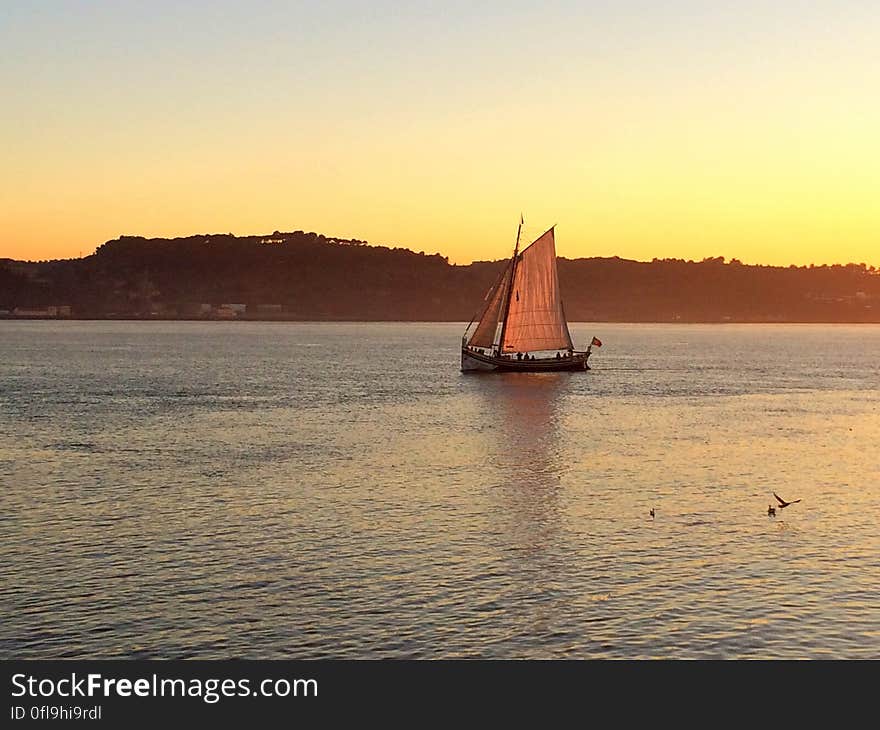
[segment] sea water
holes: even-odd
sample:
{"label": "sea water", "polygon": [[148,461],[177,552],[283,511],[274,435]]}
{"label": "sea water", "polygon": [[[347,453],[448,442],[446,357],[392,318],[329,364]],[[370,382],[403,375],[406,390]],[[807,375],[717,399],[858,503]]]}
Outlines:
{"label": "sea water", "polygon": [[[477,375],[458,372],[461,324],[174,322],[3,322],[0,327],[0,658],[114,657],[201,658],[417,657],[596,658],[880,657],[880,327],[813,325],[646,325],[595,323],[571,325],[578,347],[597,335],[602,341],[585,373]],[[797,503],[768,516],[774,493]]]}

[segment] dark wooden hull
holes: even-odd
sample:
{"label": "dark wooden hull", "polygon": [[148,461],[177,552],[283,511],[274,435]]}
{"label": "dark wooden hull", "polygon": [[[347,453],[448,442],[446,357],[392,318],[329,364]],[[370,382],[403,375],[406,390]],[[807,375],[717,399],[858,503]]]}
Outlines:
{"label": "dark wooden hull", "polygon": [[461,372],[548,372],[571,371],[585,371],[590,369],[588,362],[590,353],[575,353],[571,358],[546,358],[531,360],[518,360],[514,357],[507,359],[479,353],[462,347],[461,356]]}

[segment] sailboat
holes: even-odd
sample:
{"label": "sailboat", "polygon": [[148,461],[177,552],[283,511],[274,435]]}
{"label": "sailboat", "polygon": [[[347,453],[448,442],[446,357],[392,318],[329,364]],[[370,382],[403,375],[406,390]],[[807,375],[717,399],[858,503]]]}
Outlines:
{"label": "sailboat", "polygon": [[[575,351],[565,316],[559,288],[555,244],[555,225],[519,252],[523,221],[521,217],[513,255],[493,286],[485,296],[483,305],[468,325],[462,338],[461,351],[461,371],[523,372],[582,371],[590,369],[588,362],[593,346],[602,344],[595,337],[585,351]],[[477,326],[470,332],[475,321]]]}

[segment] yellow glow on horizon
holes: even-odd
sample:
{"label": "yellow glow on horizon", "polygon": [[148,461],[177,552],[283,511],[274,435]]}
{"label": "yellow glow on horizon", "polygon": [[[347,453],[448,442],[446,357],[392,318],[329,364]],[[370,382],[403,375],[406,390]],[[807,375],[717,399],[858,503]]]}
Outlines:
{"label": "yellow glow on horizon", "polygon": [[[0,122],[0,133],[12,140],[0,179],[0,256],[30,260],[78,256],[121,234],[168,237],[207,233],[264,234],[276,230],[303,230],[446,255],[455,263],[509,256],[520,211],[533,231],[558,223],[558,254],[565,257],[616,256],[635,259],[724,257],[765,264],[880,263],[880,136],[880,95],[875,94],[877,54],[870,27],[854,21],[824,38],[814,27],[802,44],[766,57],[747,54],[726,36],[717,57],[707,48],[678,52],[674,47],[634,48],[604,66],[588,63],[573,38],[530,77],[499,76],[494,85],[455,77],[424,77],[378,67],[363,80],[353,64],[306,92],[275,95],[269,105],[247,96],[248,86],[230,98],[223,80],[211,79],[213,94],[197,95],[199,77],[185,78],[171,96],[119,86],[111,93],[89,79],[92,99],[112,98],[115,105],[89,104],[65,89],[55,89],[57,109],[22,96],[18,124]],[[486,68],[497,62],[487,48]]]}

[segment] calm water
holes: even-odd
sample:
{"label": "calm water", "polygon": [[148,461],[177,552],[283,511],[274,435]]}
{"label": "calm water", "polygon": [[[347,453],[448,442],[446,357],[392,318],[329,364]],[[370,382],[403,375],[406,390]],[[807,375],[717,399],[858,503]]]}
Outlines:
{"label": "calm water", "polygon": [[[0,657],[583,657],[880,657],[880,326],[751,326],[573,325],[579,345],[595,334],[603,340],[591,373],[463,375],[458,372],[459,324],[89,323],[0,322]],[[768,519],[772,491],[802,501]]]}

